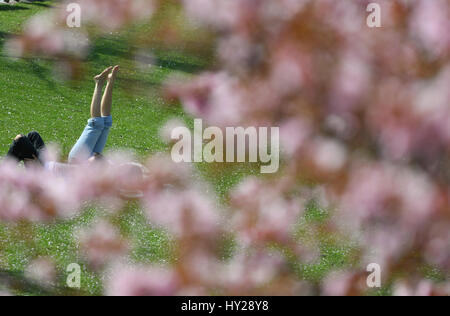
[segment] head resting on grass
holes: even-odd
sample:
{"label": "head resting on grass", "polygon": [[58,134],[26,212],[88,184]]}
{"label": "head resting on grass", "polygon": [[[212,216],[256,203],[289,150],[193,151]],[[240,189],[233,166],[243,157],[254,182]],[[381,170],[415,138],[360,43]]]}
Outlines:
{"label": "head resting on grass", "polygon": [[11,145],[7,154],[7,157],[15,160],[19,162],[24,161],[28,159],[33,160],[37,159],[39,154],[36,149],[31,142],[26,136],[21,135],[15,139]]}

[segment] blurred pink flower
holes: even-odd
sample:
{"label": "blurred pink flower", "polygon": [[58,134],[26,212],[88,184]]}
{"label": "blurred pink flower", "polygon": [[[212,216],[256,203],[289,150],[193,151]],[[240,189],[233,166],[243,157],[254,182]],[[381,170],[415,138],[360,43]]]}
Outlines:
{"label": "blurred pink flower", "polygon": [[128,243],[125,240],[120,234],[116,227],[104,221],[96,222],[91,228],[81,230],[78,234],[78,239],[82,253],[85,255],[92,268],[100,268],[109,263],[121,257],[126,254],[129,247]]}
{"label": "blurred pink flower", "polygon": [[24,273],[26,277],[47,287],[50,287],[55,285],[57,277],[57,272],[55,264],[51,260],[47,258],[39,258],[34,260],[29,264]]}
{"label": "blurred pink flower", "polygon": [[417,37],[425,48],[435,57],[444,56],[450,52],[450,35],[448,31],[450,28],[450,10],[448,2],[444,0],[436,0],[432,1],[422,0],[418,0],[414,8],[413,13],[410,19],[410,31],[412,37]]}
{"label": "blurred pink flower", "polygon": [[428,217],[434,213],[434,208],[437,196],[436,188],[426,174],[420,172],[402,168],[388,164],[369,164],[355,169],[350,175],[348,186],[345,194],[342,199],[342,208],[346,213],[351,214],[351,218],[360,224],[378,220],[379,219],[390,219],[389,223],[405,224],[414,227],[423,223]]}
{"label": "blurred pink flower", "polygon": [[160,192],[159,194],[146,197],[147,210],[147,214],[151,222],[169,229],[173,233],[179,236],[194,235],[215,235],[220,232],[220,224],[221,220],[219,211],[215,208],[210,199],[199,192],[194,190],[178,191],[171,191],[170,189]]}
{"label": "blurred pink flower", "polygon": [[295,197],[291,199],[283,198],[279,191],[275,187],[268,185],[257,179],[248,179],[232,192],[231,199],[232,205],[238,209],[234,214],[232,220],[232,229],[236,231],[241,240],[245,244],[255,244],[269,242],[275,242],[288,243],[292,236],[292,230],[299,219],[304,207],[302,199]]}
{"label": "blurred pink flower", "polygon": [[112,271],[108,277],[106,288],[106,295],[111,296],[172,296],[177,294],[178,288],[178,281],[176,276],[173,271],[155,267],[151,268],[130,267],[122,266],[118,266]]}
{"label": "blurred pink flower", "polygon": [[229,76],[224,73],[219,74],[205,74],[182,86],[170,85],[168,89],[171,97],[178,97],[182,100],[186,111],[195,117],[203,118],[213,125],[224,127],[230,126],[239,120],[240,114],[244,107],[239,92],[238,82],[234,80]]}
{"label": "blurred pink flower", "polygon": [[[394,284],[394,294],[424,295],[449,294],[448,280],[438,285],[427,281],[419,268],[425,263],[447,272],[449,263],[449,158],[450,130],[448,53],[450,48],[449,18],[450,4],[446,0],[378,1],[382,8],[382,29],[373,29],[366,26],[366,6],[371,1],[301,0],[257,1],[253,0],[185,0],[179,6],[197,27],[204,25],[213,37],[212,46],[201,41],[199,46],[215,48],[214,71],[188,77],[189,82],[167,82],[167,95],[181,101],[187,113],[205,120],[206,124],[223,126],[279,126],[285,155],[279,175],[272,177],[246,178],[232,190],[225,206],[215,201],[213,191],[186,165],[173,163],[168,155],[156,155],[143,166],[131,162],[133,158],[121,155],[112,158],[111,164],[80,165],[58,176],[39,169],[21,170],[9,162],[0,164],[0,220],[5,221],[40,221],[72,216],[88,202],[111,204],[116,212],[129,200],[141,200],[151,223],[162,226],[174,235],[178,257],[171,270],[120,267],[108,282],[106,292],[112,295],[125,294],[175,295],[180,293],[203,294],[218,293],[243,295],[267,293],[311,294],[311,289],[299,282],[295,273],[285,266],[285,258],[265,252],[265,247],[274,243],[293,251],[301,263],[307,260],[293,235],[295,226],[304,209],[304,202],[313,196],[311,186],[323,186],[324,207],[336,208],[332,221],[322,223],[320,229],[328,236],[351,235],[360,246],[359,259],[383,264],[383,276]],[[32,18],[22,36],[9,40],[5,47],[15,56],[40,55],[52,57],[75,75],[88,50],[90,40],[101,34],[115,32],[130,23],[147,20],[165,2],[130,0],[82,1],[84,28],[67,32],[63,6],[50,10],[49,15]],[[368,292],[364,273],[357,269],[331,274],[316,291],[329,295],[360,295]],[[93,254],[94,261],[105,263],[110,260],[104,246],[123,239],[111,226],[86,234],[87,252]],[[235,234],[238,252],[227,264],[217,257],[218,242],[224,232]],[[174,28],[167,31],[178,49],[189,45],[179,42]],[[408,280],[398,279],[399,274],[408,276]],[[180,16],[174,6],[177,24]],[[167,127],[162,134],[167,139]]]}

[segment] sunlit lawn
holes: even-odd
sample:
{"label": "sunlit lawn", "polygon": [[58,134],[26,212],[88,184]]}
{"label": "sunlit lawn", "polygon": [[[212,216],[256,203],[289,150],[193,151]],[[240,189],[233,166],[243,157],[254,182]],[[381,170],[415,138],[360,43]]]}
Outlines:
{"label": "sunlit lawn", "polygon": [[[138,68],[130,48],[130,40],[139,29],[128,29],[122,33],[110,35],[97,41],[85,63],[86,73],[83,79],[76,83],[69,83],[56,79],[51,61],[36,59],[12,60],[0,53],[0,148],[5,154],[14,136],[34,130],[40,132],[45,140],[59,145],[64,159],[83,129],[89,114],[89,108],[93,87],[92,77],[106,66],[120,64],[122,68],[114,96],[114,116],[115,124],[106,149],[122,148],[132,150],[142,159],[150,154],[163,151],[167,153],[168,147],[159,139],[158,130],[169,118],[178,117],[189,123],[191,119],[184,114],[180,107],[167,104],[158,92],[161,82],[173,72],[192,73],[205,68],[202,59],[172,51],[152,51],[156,57],[154,65]],[[64,272],[67,265],[73,262],[82,263],[73,235],[74,230],[89,224],[103,215],[102,210],[91,206],[80,216],[73,220],[43,225],[0,225],[0,269],[21,273],[32,259],[47,256],[57,263],[59,271]],[[132,251],[129,260],[143,262],[163,262],[170,259],[170,241],[165,233],[149,226],[137,205],[130,204],[125,211],[115,217],[124,235],[133,240],[136,245]],[[319,281],[324,274],[331,269],[348,265],[351,257],[351,249],[337,245],[325,236],[315,236],[322,241],[322,255],[318,264],[297,267],[300,275],[310,280]],[[0,4],[0,47],[2,47],[6,38],[20,32],[21,26],[26,19],[51,5],[51,0],[11,6]],[[227,191],[252,169],[240,166],[227,168],[222,171],[200,165],[199,171],[213,186],[220,200],[225,198]],[[94,273],[85,271],[82,282],[82,290],[87,294],[102,294],[100,277]],[[322,212],[312,205],[308,211],[309,221],[320,222]],[[38,291],[31,290],[17,294],[43,294]],[[65,275],[62,273],[60,287],[64,286]]]}
{"label": "sunlit lawn", "polygon": [[[158,130],[171,117],[184,117],[181,107],[168,106],[158,94],[158,87],[168,74],[178,71],[199,69],[203,66],[198,60],[172,52],[153,52],[159,59],[156,64],[142,71],[136,68],[133,56],[129,53],[128,39],[134,34],[132,29],[123,34],[116,34],[100,40],[96,43],[85,64],[87,71],[84,79],[76,83],[69,83],[56,79],[53,64],[49,61],[35,59],[19,60],[12,60],[6,57],[2,51],[0,58],[0,146],[5,154],[14,135],[35,130],[40,132],[46,141],[60,145],[63,161],[81,133],[89,116],[89,107],[93,89],[92,77],[108,65],[120,64],[122,68],[117,88],[114,93],[114,112],[115,125],[106,149],[116,149],[121,148],[134,151],[141,159],[150,154],[167,150],[166,145],[159,139]],[[54,225],[14,226],[0,226],[0,269],[15,271],[22,271],[33,258],[49,257],[55,260],[62,272],[70,262],[81,262],[73,237],[73,230],[86,225],[102,215],[100,211],[89,210],[79,218]],[[149,262],[167,260],[170,252],[167,238],[164,233],[149,227],[137,206],[131,205],[117,219],[124,234],[135,240],[136,245],[130,256],[130,260]],[[30,16],[46,9],[51,2],[47,1],[12,6],[0,5],[0,45],[2,46],[7,37],[20,32],[22,23]],[[83,290],[92,294],[101,294],[97,276],[89,273],[83,273]]]}

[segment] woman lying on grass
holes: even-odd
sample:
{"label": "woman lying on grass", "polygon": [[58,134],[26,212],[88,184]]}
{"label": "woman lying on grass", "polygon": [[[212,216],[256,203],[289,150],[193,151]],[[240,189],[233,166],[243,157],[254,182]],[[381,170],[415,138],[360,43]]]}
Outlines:
{"label": "woman lying on grass", "polygon": [[[114,83],[120,66],[106,68],[101,74],[94,77],[95,83],[95,88],[90,111],[91,117],[81,136],[69,154],[69,164],[64,164],[51,161],[45,161],[44,156],[45,144],[38,132],[31,132],[27,136],[21,135],[17,135],[10,148],[7,156],[18,161],[24,161],[26,166],[37,164],[43,165],[47,170],[60,173],[65,169],[70,168],[70,164],[75,164],[87,161],[91,162],[102,158],[102,153],[107,141],[112,124],[111,107],[112,109],[112,96]],[[102,90],[106,82],[106,88],[102,98]]]}

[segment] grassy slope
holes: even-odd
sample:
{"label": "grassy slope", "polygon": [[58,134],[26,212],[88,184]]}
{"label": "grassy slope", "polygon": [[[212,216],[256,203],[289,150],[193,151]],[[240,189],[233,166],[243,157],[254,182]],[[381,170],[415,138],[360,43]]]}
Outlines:
{"label": "grassy slope", "polygon": [[[71,86],[54,79],[53,68],[49,62],[36,60],[13,61],[0,56],[0,110],[2,114],[0,120],[0,148],[7,148],[13,137],[17,134],[35,130],[39,131],[47,142],[56,142],[62,146],[63,156],[67,154],[81,132],[89,114],[89,107],[93,89],[92,77],[108,65],[121,64],[123,68],[114,97],[114,115],[118,120],[108,144],[109,148],[125,147],[133,149],[142,154],[164,150],[165,146],[157,136],[157,130],[169,117],[182,115],[181,110],[163,106],[164,102],[157,95],[149,98],[145,95],[130,94],[132,84],[138,84],[140,88],[149,88],[147,92],[151,93],[151,87],[159,84],[166,75],[174,71],[172,68],[155,67],[150,74],[137,73],[133,66],[133,62],[128,54],[128,44],[125,36],[117,35],[97,42],[85,67],[90,70],[82,81]],[[11,6],[0,5],[0,44],[6,37],[19,31],[21,23],[29,16],[43,9],[44,2],[38,6],[30,4],[15,5],[13,10],[2,10]],[[136,82],[136,78],[142,79]]]}
{"label": "grassy slope", "polygon": [[[183,56],[173,52],[157,53],[157,57],[164,61],[164,66],[156,66],[145,73],[135,69],[133,60],[129,53],[127,39],[132,35],[133,29],[123,34],[118,34],[97,41],[85,65],[89,71],[83,80],[72,85],[56,80],[53,74],[54,68],[50,62],[41,60],[10,60],[0,53],[0,147],[5,153],[14,135],[34,130],[39,131],[47,142],[55,142],[61,147],[63,159],[79,136],[89,116],[89,107],[93,89],[92,77],[108,65],[119,64],[123,66],[114,96],[114,108],[115,126],[106,148],[125,148],[133,150],[140,156],[167,150],[166,145],[158,138],[158,129],[172,116],[185,117],[181,109],[167,106],[155,89],[168,74],[178,71],[198,69],[202,65],[193,57]],[[66,222],[60,222],[55,225],[11,226],[0,226],[0,269],[22,271],[33,258],[48,256],[57,262],[60,271],[65,271],[65,267],[72,262],[80,262],[73,238],[73,231],[88,224],[100,216],[101,212],[90,209],[82,217]],[[168,242],[165,234],[146,225],[143,217],[137,206],[132,205],[117,219],[124,234],[135,240],[136,246],[129,260],[145,261],[164,261],[169,257]],[[8,36],[19,33],[23,22],[32,15],[46,9],[50,5],[49,1],[30,4],[23,4],[12,6],[0,5],[0,48]],[[87,293],[96,294],[101,293],[98,276],[91,273],[83,273],[83,288]],[[131,83],[140,88],[139,93],[129,87]]]}
{"label": "grassy slope", "polygon": [[[137,31],[131,29],[123,33],[97,40],[86,64],[89,71],[81,82],[73,85],[55,80],[50,62],[39,60],[27,60],[13,61],[0,54],[0,147],[5,152],[15,134],[38,130],[46,141],[59,143],[64,158],[82,130],[87,118],[93,86],[91,77],[108,65],[119,64],[123,65],[114,100],[115,126],[108,144],[108,148],[122,147],[134,150],[141,156],[168,149],[158,137],[158,130],[167,119],[176,116],[189,121],[180,108],[168,107],[157,93],[158,86],[167,75],[176,72],[191,72],[202,68],[202,62],[193,56],[187,56],[174,52],[155,52],[160,64],[144,72],[135,69],[133,59],[129,52],[128,39]],[[0,225],[0,269],[22,271],[33,258],[47,256],[56,261],[60,271],[65,271],[65,267],[71,262],[82,262],[77,253],[77,248],[73,238],[74,230],[87,225],[103,214],[97,209],[88,209],[83,215],[76,219],[51,225],[15,226]],[[136,245],[129,259],[144,262],[165,262],[170,256],[170,242],[165,234],[148,226],[136,205],[130,205],[126,211],[116,218],[123,233],[133,239]],[[328,237],[315,235],[309,239],[322,241],[322,252],[319,264],[297,266],[300,275],[307,279],[318,281],[331,269],[350,265],[351,249],[341,247]],[[21,4],[13,7],[0,4],[0,48],[7,36],[20,32],[21,26],[28,17],[45,9],[50,5],[49,0],[32,4]],[[223,198],[228,190],[250,171],[246,166],[220,166],[210,167],[201,164],[198,169],[213,185],[219,197]],[[90,294],[101,294],[100,277],[85,270],[82,282],[83,290]],[[308,225],[316,221],[320,222],[323,212],[313,207],[308,212]],[[64,285],[65,276],[61,274],[61,285]],[[131,84],[137,84],[138,90],[132,88]],[[302,234],[307,235],[308,228]],[[32,292],[20,294],[38,294]]]}

